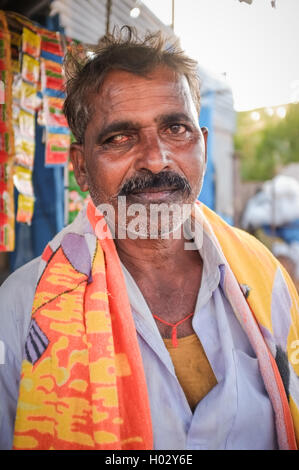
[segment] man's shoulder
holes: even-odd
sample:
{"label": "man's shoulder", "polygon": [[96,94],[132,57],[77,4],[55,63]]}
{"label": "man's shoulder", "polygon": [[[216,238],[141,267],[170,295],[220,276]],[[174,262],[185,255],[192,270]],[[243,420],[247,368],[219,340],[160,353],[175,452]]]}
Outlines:
{"label": "man's shoulder", "polygon": [[1,296],[11,291],[14,291],[14,294],[22,293],[23,290],[31,287],[34,291],[37,283],[38,270],[41,258],[37,257],[32,260],[19,268],[11,274],[9,276],[3,283],[0,288],[1,292]]}
{"label": "man's shoulder", "polygon": [[38,257],[18,269],[9,276],[0,287],[0,335],[5,340],[16,338],[18,331],[22,336],[26,337],[28,327],[30,322],[32,305],[37,282],[40,257]]}

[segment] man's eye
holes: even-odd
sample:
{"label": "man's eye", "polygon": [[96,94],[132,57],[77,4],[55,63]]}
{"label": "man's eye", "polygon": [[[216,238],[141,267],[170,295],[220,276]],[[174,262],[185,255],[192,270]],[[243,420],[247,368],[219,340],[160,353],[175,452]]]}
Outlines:
{"label": "man's eye", "polygon": [[119,144],[127,142],[129,140],[129,136],[127,135],[122,134],[118,134],[118,135],[113,136],[109,138],[105,141],[105,144],[109,144],[110,143],[115,144]]}
{"label": "man's eye", "polygon": [[169,126],[167,130],[169,134],[170,133],[176,135],[180,135],[185,133],[187,129],[185,125],[179,124],[174,124],[170,126]]}

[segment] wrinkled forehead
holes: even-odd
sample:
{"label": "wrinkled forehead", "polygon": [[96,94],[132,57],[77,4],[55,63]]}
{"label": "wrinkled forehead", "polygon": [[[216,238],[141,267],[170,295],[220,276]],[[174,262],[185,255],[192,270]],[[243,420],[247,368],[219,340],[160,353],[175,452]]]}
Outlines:
{"label": "wrinkled forehead", "polygon": [[188,81],[186,77],[165,66],[160,66],[145,75],[134,74],[123,70],[112,70],[107,73],[97,93],[92,97],[91,104],[96,112],[109,113],[125,112],[125,111],[134,113],[141,110],[143,106],[147,108],[153,106],[162,106],[170,108],[189,110],[190,113],[197,116],[196,106],[193,100]]}

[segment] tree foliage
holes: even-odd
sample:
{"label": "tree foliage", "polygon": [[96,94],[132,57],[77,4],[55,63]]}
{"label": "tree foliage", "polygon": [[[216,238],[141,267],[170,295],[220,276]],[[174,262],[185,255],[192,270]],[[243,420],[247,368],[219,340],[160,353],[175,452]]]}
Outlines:
{"label": "tree foliage", "polygon": [[265,112],[261,112],[261,119],[258,123],[253,123],[249,113],[240,113],[238,117],[238,130],[235,139],[235,147],[241,158],[241,163],[242,179],[247,180],[263,181],[274,177],[278,168],[292,162],[299,162],[299,104],[292,104],[287,106],[287,115],[282,119],[267,116]]}

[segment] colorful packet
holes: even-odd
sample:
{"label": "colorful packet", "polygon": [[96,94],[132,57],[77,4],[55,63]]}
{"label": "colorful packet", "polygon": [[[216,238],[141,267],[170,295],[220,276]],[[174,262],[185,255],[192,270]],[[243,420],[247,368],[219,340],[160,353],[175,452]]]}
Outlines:
{"label": "colorful packet", "polygon": [[8,181],[7,190],[0,192],[0,251],[13,251],[15,242],[15,232],[14,234],[15,226],[14,201],[13,193],[13,189],[12,178],[10,178],[11,184]]}
{"label": "colorful packet", "polygon": [[35,141],[22,136],[17,132],[15,132],[15,164],[24,166],[30,170],[33,170],[34,161],[35,145]]}
{"label": "colorful packet", "polygon": [[32,180],[32,171],[27,168],[21,167],[23,166],[16,165],[14,168],[14,173],[13,178],[14,184],[17,189],[19,193],[32,197],[34,197],[33,187]]}
{"label": "colorful packet", "polygon": [[40,65],[38,61],[32,57],[26,54],[23,54],[22,63],[22,78],[32,83],[37,84],[39,79],[39,69]]}
{"label": "colorful packet", "polygon": [[26,223],[29,225],[31,224],[34,210],[34,198],[32,197],[21,194],[19,194],[18,197],[18,206],[16,218],[16,221],[20,223]]}
{"label": "colorful packet", "polygon": [[35,136],[35,116],[32,114],[22,109],[21,108],[19,115],[19,128],[21,136],[24,137],[34,140]]}
{"label": "colorful packet", "polygon": [[38,107],[40,103],[40,100],[37,95],[37,86],[26,82],[22,81],[21,85],[20,94],[20,106],[24,109],[31,112],[35,112]]}
{"label": "colorful packet", "polygon": [[30,30],[25,27],[23,28],[22,41],[22,49],[23,53],[26,53],[37,59],[40,57],[41,41],[41,39],[39,35]]}
{"label": "colorful packet", "polygon": [[63,70],[61,64],[55,62],[50,60],[42,59],[41,66],[41,79],[42,91],[46,94],[52,96],[61,96],[64,92],[64,79]]}
{"label": "colorful packet", "polygon": [[4,192],[0,197],[0,202],[3,202],[4,211],[0,213],[0,251],[14,251],[15,241],[14,216],[14,210],[13,212],[14,204],[13,199],[9,192]]}
{"label": "colorful packet", "polygon": [[10,165],[6,162],[2,162],[4,163],[0,163],[0,182],[4,182],[6,185],[8,182],[9,177],[10,173],[10,170],[9,172]]}
{"label": "colorful packet", "polygon": [[15,31],[11,29],[10,31],[11,39],[11,58],[12,72],[18,74],[21,72],[21,66],[20,53],[22,41],[22,36],[19,31]]}
{"label": "colorful packet", "polygon": [[8,193],[7,191],[2,191],[0,194],[1,195],[0,200],[0,219],[2,219],[3,223],[7,223],[8,219],[8,215],[9,207],[7,199]]}
{"label": "colorful packet", "polygon": [[44,30],[42,30],[41,35],[41,48],[42,54],[41,52],[42,57],[45,53],[55,54],[54,55],[61,57],[63,56],[63,52],[60,39],[60,35],[59,32],[52,32]]}
{"label": "colorful packet", "polygon": [[8,132],[2,132],[4,133],[0,133],[0,154],[4,154],[3,153],[7,155],[9,154],[10,147],[9,142],[9,136]]}
{"label": "colorful packet", "polygon": [[64,164],[67,162],[68,157],[69,153],[70,141],[70,134],[65,134],[51,133],[47,132],[46,137],[46,146],[45,161],[45,165]]}
{"label": "colorful packet", "polygon": [[45,95],[43,100],[46,126],[49,127],[64,127],[68,128],[68,124],[63,112],[63,108],[64,100],[61,98],[54,97],[50,97]]}
{"label": "colorful packet", "polygon": [[6,105],[4,104],[0,104],[0,133],[8,132],[7,131],[6,112]]}
{"label": "colorful packet", "polygon": [[7,23],[6,14],[0,10],[0,79],[4,86],[4,97],[2,92],[0,100],[0,228],[0,251],[12,251],[14,248],[15,237],[14,236],[14,226],[15,222],[14,215],[14,192],[12,174],[12,168],[14,152],[12,120],[12,73],[11,50],[11,38]]}
{"label": "colorful packet", "polygon": [[6,123],[6,105],[4,104],[0,104],[0,122],[2,123]]}
{"label": "colorful packet", "polygon": [[21,93],[21,88],[23,80],[22,79],[21,75],[15,74],[12,85],[12,93],[13,101],[15,104],[16,102],[18,106],[20,105]]}

